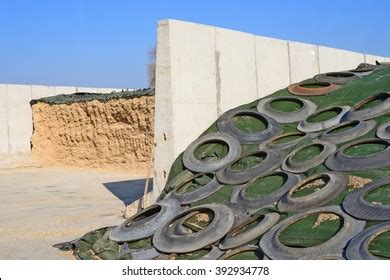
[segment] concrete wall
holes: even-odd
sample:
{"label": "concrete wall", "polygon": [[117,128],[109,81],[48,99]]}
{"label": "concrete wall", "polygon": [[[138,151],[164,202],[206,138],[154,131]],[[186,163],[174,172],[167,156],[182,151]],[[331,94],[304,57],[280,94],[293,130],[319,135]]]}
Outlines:
{"label": "concrete wall", "polygon": [[386,58],[309,44],[279,40],[236,31],[174,20],[159,21],[158,28],[156,77],[155,158],[154,190],[158,192],[164,187],[171,165],[175,158],[225,111],[269,94],[290,84],[309,78],[317,73],[351,69],[363,62],[373,63],[377,60],[382,61],[390,61]]}
{"label": "concrete wall", "polygon": [[0,159],[4,158],[8,155],[14,155],[20,153],[30,153],[31,146],[30,144],[30,140],[32,133],[32,116],[31,107],[29,103],[32,99],[36,99],[61,94],[69,94],[77,92],[83,92],[106,93],[114,91],[120,91],[123,89],[101,88],[93,88],[75,87],[28,85],[4,84],[0,84]]}

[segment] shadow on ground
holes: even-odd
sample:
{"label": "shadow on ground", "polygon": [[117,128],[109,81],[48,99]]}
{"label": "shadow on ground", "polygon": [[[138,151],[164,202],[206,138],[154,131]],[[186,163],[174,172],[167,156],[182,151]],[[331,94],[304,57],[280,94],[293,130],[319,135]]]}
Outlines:
{"label": "shadow on ground", "polygon": [[[124,205],[128,205],[138,199],[143,195],[144,191],[145,183],[146,179],[136,179],[134,180],[130,180],[114,182],[103,183],[104,186],[113,194],[118,198],[123,201]],[[148,191],[152,191],[153,182],[150,178],[148,187]]]}

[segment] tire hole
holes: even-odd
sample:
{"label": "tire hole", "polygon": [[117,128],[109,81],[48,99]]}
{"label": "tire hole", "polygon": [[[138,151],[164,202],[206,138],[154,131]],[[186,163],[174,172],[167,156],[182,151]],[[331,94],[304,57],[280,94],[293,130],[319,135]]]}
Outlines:
{"label": "tire hole", "polygon": [[284,134],[280,136],[274,138],[271,142],[271,143],[276,144],[281,144],[290,142],[296,140],[305,136],[306,134],[307,133],[302,133],[298,132],[296,133],[292,133]]}
{"label": "tire hole", "polygon": [[342,112],[342,108],[338,107],[334,107],[336,108],[331,108],[328,110],[317,113],[314,114],[307,118],[307,121],[310,123],[316,123],[325,121],[333,118],[340,114]]}
{"label": "tire hole", "polygon": [[259,164],[265,160],[267,156],[267,153],[263,152],[259,152],[257,153],[251,154],[247,156],[243,157],[235,162],[231,165],[231,169],[235,171],[239,171],[246,170],[250,168]]}
{"label": "tire hole", "polygon": [[386,149],[389,146],[384,142],[368,142],[360,144],[359,144],[346,148],[343,152],[345,155],[354,157],[355,156],[368,156],[376,154]]}
{"label": "tire hole", "polygon": [[354,120],[353,122],[347,123],[329,131],[328,134],[332,134],[341,133],[341,132],[349,130],[357,126],[360,122],[358,120]]}
{"label": "tire hole", "polygon": [[281,112],[295,112],[301,110],[303,106],[303,102],[297,99],[287,98],[282,98],[275,100],[270,103],[270,106],[274,109]]}
{"label": "tire hole", "polygon": [[232,124],[237,128],[243,131],[243,132],[252,133],[256,133],[261,132],[267,129],[268,125],[268,123],[266,119],[262,117],[257,115],[253,115],[237,114],[236,116],[232,118]]}
{"label": "tire hole", "polygon": [[287,180],[287,175],[283,174],[276,174],[260,177],[251,182],[245,190],[245,196],[249,198],[261,198],[275,191],[284,185]]}
{"label": "tire hole", "polygon": [[222,158],[228,154],[229,148],[227,144],[225,142],[217,140],[213,140],[215,141],[210,141],[202,144],[197,147],[194,152],[195,157],[199,160],[207,162],[213,162],[218,160]]}
{"label": "tire hole", "polygon": [[317,246],[325,242],[334,236],[342,228],[343,224],[343,218],[337,214],[325,212],[323,213],[318,213],[312,214],[301,219],[293,223],[288,226],[280,233],[279,237],[279,241],[284,245],[289,247],[298,248],[306,248],[310,247]]}
{"label": "tire hole", "polygon": [[390,184],[387,184],[374,189],[368,192],[364,197],[364,199],[368,202],[375,204],[382,205],[390,205]]}
{"label": "tire hole", "polygon": [[320,154],[324,150],[324,146],[320,144],[311,144],[299,150],[295,153],[291,159],[293,161],[297,162],[301,162],[309,160]]}
{"label": "tire hole", "polygon": [[390,259],[390,230],[386,230],[388,231],[381,232],[373,237],[369,243],[368,247],[368,251],[375,256],[380,258],[383,259]]}

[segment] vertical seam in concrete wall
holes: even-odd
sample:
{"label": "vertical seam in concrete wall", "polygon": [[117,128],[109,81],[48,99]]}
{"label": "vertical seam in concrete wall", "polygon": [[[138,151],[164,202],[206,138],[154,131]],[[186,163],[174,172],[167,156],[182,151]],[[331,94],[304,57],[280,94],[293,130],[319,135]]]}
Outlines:
{"label": "vertical seam in concrete wall", "polygon": [[317,70],[319,74],[320,72],[320,68],[321,70],[320,66],[319,51],[319,47],[317,44],[316,49],[316,54],[317,66]]}
{"label": "vertical seam in concrete wall", "polygon": [[291,85],[291,64],[290,49],[290,43],[288,40],[287,42],[288,58],[288,64],[289,78],[289,82]]}
{"label": "vertical seam in concrete wall", "polygon": [[220,53],[221,52],[217,51],[217,33],[216,28],[213,28],[214,32],[214,42],[215,66],[216,86],[216,100],[217,110],[217,114],[218,118],[222,113],[221,102],[221,94],[220,90],[221,88],[220,69],[219,61],[220,59]]}
{"label": "vertical seam in concrete wall", "polygon": [[255,77],[256,91],[256,95],[258,99],[259,97],[259,91],[258,78],[257,61],[257,55],[256,40],[256,36],[253,36],[254,52],[255,62],[254,60],[255,66]]}
{"label": "vertical seam in concrete wall", "polygon": [[221,104],[221,95],[220,90],[221,86],[220,73],[219,61],[220,57],[220,52],[216,50],[215,51],[215,62],[216,80],[216,92],[217,110],[217,114],[218,118],[222,113]]}
{"label": "vertical seam in concrete wall", "polygon": [[365,55],[364,53],[364,63],[367,63],[366,53]]}

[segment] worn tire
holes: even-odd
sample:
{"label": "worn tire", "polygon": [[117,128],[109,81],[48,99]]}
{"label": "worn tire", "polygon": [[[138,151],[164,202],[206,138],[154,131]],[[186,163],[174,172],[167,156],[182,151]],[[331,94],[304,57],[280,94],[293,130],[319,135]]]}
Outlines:
{"label": "worn tire", "polygon": [[[343,250],[351,239],[364,229],[365,222],[356,220],[347,214],[343,212],[339,206],[328,206],[310,210],[305,212],[299,213],[280,222],[270,229],[261,239],[259,245],[266,255],[272,259],[281,260],[299,259],[304,257],[307,258],[315,258],[322,255],[337,254],[341,254]],[[280,233],[289,225],[309,215],[314,214],[321,213],[324,212],[328,212],[333,213],[343,218],[343,227],[332,237],[330,239],[319,245],[305,248],[294,248],[283,245],[279,240]]]}
{"label": "worn tire", "polygon": [[[214,173],[200,173],[195,175],[191,178],[185,181],[175,189],[170,192],[167,197],[175,199],[182,205],[187,205],[205,198],[213,194],[219,190],[223,186],[218,182],[216,177]],[[197,177],[199,177],[206,174],[211,174],[215,177],[207,184],[196,189],[190,192],[184,193],[180,193],[178,192],[183,186],[191,181]]]}
{"label": "worn tire", "polygon": [[[245,144],[256,143],[264,141],[280,133],[281,129],[278,123],[273,119],[266,115],[253,110],[241,109],[242,108],[237,108],[228,111],[223,114],[217,121],[217,126],[219,131],[230,135],[237,139],[241,144]],[[243,115],[251,116],[261,120],[267,126],[265,130],[260,132],[248,133],[250,132],[244,132],[235,126],[232,121],[235,117]]]}
{"label": "worn tire", "polygon": [[[274,170],[279,167],[283,159],[284,154],[280,151],[272,150],[260,150],[262,151],[257,151],[246,154],[239,158],[234,162],[230,164],[221,170],[217,171],[216,176],[219,182],[226,184],[234,185],[241,184],[245,183],[249,181],[253,178],[267,173],[272,170]],[[241,171],[234,171],[231,166],[243,158],[257,154],[262,155],[266,154],[266,158],[258,164],[255,165],[245,170]]]}
{"label": "worn tire", "polygon": [[343,202],[343,207],[347,213],[354,217],[358,219],[379,221],[383,221],[390,220],[390,205],[375,204],[367,201],[364,198],[369,192],[373,190],[381,187],[385,185],[390,184],[390,178],[388,178],[379,180],[366,184],[363,188],[357,189],[349,193],[345,198]]}
{"label": "worn tire", "polygon": [[[233,137],[228,134],[224,133],[210,133],[199,138],[190,144],[184,152],[183,157],[183,163],[185,167],[192,171],[199,172],[212,172],[224,167],[238,158],[241,154],[241,147],[239,141]],[[217,140],[215,141],[219,141],[224,142],[228,145],[229,149],[228,154],[224,157],[216,161],[210,162],[201,161],[195,157],[194,152],[197,147],[205,143]]]}
{"label": "worn tire", "polygon": [[[390,141],[383,139],[374,138],[370,139],[365,139],[346,144],[330,155],[325,162],[325,165],[330,169],[336,171],[348,171],[367,170],[381,168],[390,165],[390,146],[389,148]],[[387,145],[386,149],[371,155],[363,156],[348,156],[343,152],[350,147],[367,143],[372,143],[383,144]]]}
{"label": "worn tire", "polygon": [[[278,210],[283,212],[290,211],[303,211],[319,207],[327,203],[333,199],[343,192],[348,183],[348,179],[346,175],[342,173],[332,172],[325,172],[307,178],[296,185],[287,193],[280,199],[277,205]],[[308,195],[301,197],[293,197],[292,194],[298,189],[307,183],[318,179],[322,178],[327,176],[328,180],[324,187],[317,191]]]}
{"label": "worn tire", "polygon": [[345,260],[345,259],[342,253],[335,253],[333,254],[323,254],[313,257],[304,257],[298,259],[300,260]]}
{"label": "worn tire", "polygon": [[342,72],[329,72],[324,74],[320,74],[313,76],[315,77],[313,78],[319,82],[326,82],[339,85],[342,85],[354,80],[358,79],[360,77],[353,72],[344,71]]}
{"label": "worn tire", "polygon": [[[305,118],[306,116],[311,114],[315,112],[317,105],[311,101],[295,97],[289,96],[291,97],[275,97],[265,98],[260,100],[257,106],[257,110],[262,113],[270,117],[279,123],[291,123],[298,122]],[[301,108],[297,111],[291,112],[287,112],[279,111],[271,107],[271,103],[275,101],[292,101],[300,104]]]}
{"label": "worn tire", "polygon": [[[220,241],[219,248],[222,250],[226,250],[238,247],[247,243],[259,237],[269,230],[272,226],[278,222],[280,216],[278,213],[274,212],[275,213],[259,214],[253,216],[244,223],[228,232],[226,236]],[[249,229],[245,229],[245,227],[252,223],[256,221],[261,218],[263,218],[257,225]]]}
{"label": "worn tire", "polygon": [[[286,151],[293,148],[295,146],[301,141],[305,139],[311,138],[316,136],[317,135],[312,133],[298,132],[293,132],[289,133],[285,133],[274,137],[260,144],[259,147],[260,150],[269,150],[267,149]],[[303,136],[301,137],[290,141],[279,143],[275,143],[275,140],[276,141],[283,138],[293,136],[297,136],[299,135]]]}
{"label": "worn tire", "polygon": [[[361,121],[363,120],[354,120],[352,121],[345,122],[330,128],[324,131],[322,135],[319,138],[320,140],[327,141],[337,144],[350,141],[358,138],[366,134],[372,130],[376,125],[376,120]],[[331,133],[336,129],[348,126],[349,124],[356,125],[351,128],[337,133]]]}
{"label": "worn tire", "polygon": [[[328,157],[330,155],[336,150],[336,145],[330,142],[316,140],[311,143],[294,150],[286,157],[282,164],[282,170],[287,171],[293,173],[303,173],[316,166],[324,162]],[[293,161],[293,157],[299,152],[306,148],[315,145],[322,145],[323,149],[321,153],[307,160],[299,162]]]}
{"label": "worn tire", "polygon": [[[302,179],[302,176],[282,171],[273,171],[275,172],[268,173],[262,176],[258,176],[254,178],[246,184],[241,186],[236,186],[231,194],[230,201],[246,207],[248,211],[252,213],[258,210],[272,205],[277,202],[280,198]],[[271,176],[274,175],[280,175],[284,177],[284,182],[282,186],[273,192],[270,193],[263,197],[259,198],[248,198],[245,193],[246,189],[255,181],[262,177]]]}
{"label": "worn tire", "polygon": [[388,140],[390,140],[390,122],[387,122],[379,126],[376,133],[377,137]]}
{"label": "worn tire", "polygon": [[368,249],[370,241],[376,236],[384,232],[390,231],[390,221],[372,226],[366,229],[360,233],[354,238],[351,241],[346,249],[346,258],[349,260],[379,260],[379,258],[370,253]]}
{"label": "worn tire", "polygon": [[[386,114],[390,113],[390,92],[384,92],[375,95],[369,96],[365,98],[353,106],[349,112],[343,116],[342,121],[355,120],[355,119],[366,120],[370,119]],[[379,105],[365,109],[362,109],[365,105],[372,101],[377,99],[381,99],[380,100],[384,99]]]}
{"label": "worn tire", "polygon": [[[346,113],[350,110],[351,106],[330,106],[317,111],[307,117],[298,123],[297,129],[300,131],[305,132],[312,132],[321,131],[327,129],[336,125],[340,124],[342,119]],[[327,111],[335,110],[335,109],[340,112],[336,116],[327,120],[319,122],[312,123],[308,121],[309,118]]]}
{"label": "worn tire", "polygon": [[165,199],[151,206],[136,214],[117,227],[110,231],[109,238],[114,241],[118,242],[133,241],[149,237],[153,235],[157,230],[169,220],[181,211],[180,204],[177,200],[171,199]]}
{"label": "worn tire", "polygon": [[[316,81],[312,82],[305,82],[292,84],[287,88],[288,92],[294,95],[303,96],[319,96],[328,94],[340,88],[340,86],[335,84],[318,82],[319,81]],[[309,86],[313,86],[320,86],[322,87],[306,87]]]}
{"label": "worn tire", "polygon": [[[166,253],[187,253],[195,251],[208,246],[218,241],[232,228],[234,221],[234,212],[228,207],[222,204],[212,203],[196,207],[191,208],[184,211],[179,214],[157,230],[153,237],[153,244],[157,250]],[[185,235],[176,235],[169,226],[177,220],[191,213],[197,214],[203,211],[211,211],[214,213],[214,217],[210,224],[205,228],[197,232]]]}

